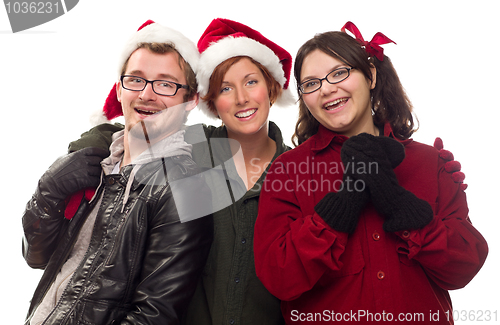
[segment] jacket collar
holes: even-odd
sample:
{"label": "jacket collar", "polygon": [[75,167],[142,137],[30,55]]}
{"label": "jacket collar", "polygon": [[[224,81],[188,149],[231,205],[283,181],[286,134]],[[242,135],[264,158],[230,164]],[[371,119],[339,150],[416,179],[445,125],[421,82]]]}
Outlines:
{"label": "jacket collar", "polygon": [[[123,167],[121,171],[122,181],[126,181],[126,185],[123,202],[122,213],[128,198],[131,190],[134,190],[161,167],[165,162],[165,158],[180,155],[186,155],[191,157],[191,150],[192,146],[188,144],[184,141],[184,129],[177,132],[159,141],[153,145],[147,150],[143,152],[129,165]],[[113,134],[113,141],[110,147],[111,155],[101,162],[102,167],[105,174],[109,174],[113,170],[115,165],[120,162],[123,157],[124,151],[124,130]],[[157,186],[166,184],[168,180],[165,171],[163,181]]]}
{"label": "jacket collar", "polygon": [[405,146],[413,142],[413,139],[409,138],[409,139],[402,140],[395,137],[391,126],[388,122],[384,126],[384,135],[395,139],[401,143]]}
{"label": "jacket collar", "polygon": [[324,149],[333,143],[342,144],[349,138],[345,136],[330,130],[320,124],[317,133],[311,137],[312,144],[311,145],[311,150],[316,153]]}
{"label": "jacket collar", "polygon": [[[210,151],[207,151],[211,157],[204,157],[203,162],[211,161],[210,166],[213,168],[232,158],[232,154],[228,142],[227,130],[225,126],[221,126],[213,129],[209,135],[205,134],[200,126],[195,125],[188,128],[186,135],[189,139],[187,142],[191,144],[204,141],[208,141],[210,144]],[[273,122],[269,120],[269,129],[268,133],[269,137],[275,141],[276,145],[276,152],[273,158],[273,160],[286,151],[292,149],[284,143],[282,134],[278,126]],[[198,160],[197,163],[201,163],[202,167],[208,167]]]}
{"label": "jacket collar", "polygon": [[[203,157],[203,161],[206,162],[210,161],[211,168],[213,168],[224,162],[225,169],[228,176],[239,184],[244,188],[244,186],[233,164],[227,161],[233,157],[227,141],[227,130],[225,126],[221,126],[213,129],[208,137],[208,140],[210,144],[210,149],[205,153],[211,157]],[[282,134],[278,126],[273,122],[269,120],[269,129],[268,133],[269,137],[275,141],[276,145],[276,153],[272,159],[273,161],[280,155],[291,148],[284,143]],[[259,195],[260,190],[256,191],[246,191],[245,187],[245,198],[248,198]],[[267,168],[256,183],[257,184],[261,184],[271,164],[269,164]],[[190,134],[192,130],[188,130],[187,135],[188,133],[191,139],[195,138]],[[260,188],[260,185],[256,185],[254,188]]]}
{"label": "jacket collar", "polygon": [[[269,122],[269,129],[268,134],[270,138],[277,142],[277,144],[281,144],[281,148],[286,150],[286,145],[284,145],[282,136],[281,132],[279,128],[274,122],[270,121]],[[222,126],[217,128],[212,132],[211,138],[227,138],[227,131],[226,126]]]}
{"label": "jacket collar", "polygon": [[111,174],[115,166],[122,160],[124,149],[124,130],[122,130],[117,132],[112,135],[112,142],[109,148],[110,156],[104,159],[101,163],[103,170],[105,175]]}
{"label": "jacket collar", "polygon": [[[311,137],[312,144],[311,145],[311,150],[316,153],[324,149],[330,145],[334,143],[342,144],[349,138],[345,136],[330,130],[320,124],[317,133]],[[406,146],[414,140],[410,139],[402,140],[395,137],[391,125],[385,122],[383,130],[384,136],[391,137],[395,139],[401,143]]]}
{"label": "jacket collar", "polygon": [[269,124],[269,131],[268,133],[270,138],[274,140],[276,143],[276,153],[274,157],[273,156],[273,161],[280,155],[286,151],[292,149],[286,145],[285,145],[281,131],[277,125],[274,122],[270,121]]}

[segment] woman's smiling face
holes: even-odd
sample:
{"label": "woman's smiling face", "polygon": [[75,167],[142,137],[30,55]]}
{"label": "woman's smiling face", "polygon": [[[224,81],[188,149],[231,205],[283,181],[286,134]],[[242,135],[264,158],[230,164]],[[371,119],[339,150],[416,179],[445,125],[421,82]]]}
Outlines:
{"label": "woman's smiling face", "polygon": [[[370,90],[374,88],[376,83],[376,69],[372,68],[373,81],[368,80],[361,72],[353,68],[350,72],[350,76],[346,79],[336,84],[331,84],[324,80],[320,89],[314,92],[307,94],[302,94],[303,100],[310,112],[320,124],[331,130],[349,137],[364,132],[373,133],[374,126],[371,107]],[[337,59],[319,50],[315,50],[305,57],[301,70],[300,76],[300,84],[310,79],[315,78],[322,79],[331,72],[336,69],[349,66]]]}
{"label": "woman's smiling face", "polygon": [[270,107],[269,91],[264,77],[261,70],[247,58],[243,58],[230,67],[224,76],[219,94],[214,101],[215,107],[219,116],[225,125],[229,132],[245,135],[253,135],[267,125]]}

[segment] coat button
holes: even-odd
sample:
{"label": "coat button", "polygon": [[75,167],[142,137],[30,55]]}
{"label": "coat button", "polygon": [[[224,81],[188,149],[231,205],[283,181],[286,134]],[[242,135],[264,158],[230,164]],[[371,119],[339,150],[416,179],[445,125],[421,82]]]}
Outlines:
{"label": "coat button", "polygon": [[115,179],[111,177],[108,179],[108,184],[111,185],[115,184]]}
{"label": "coat button", "polygon": [[403,230],[402,236],[404,239],[408,239],[410,236],[410,231],[405,230],[404,232]]}
{"label": "coat button", "polygon": [[377,277],[379,280],[383,280],[385,277],[385,273],[383,271],[379,271],[378,273],[377,271]]}
{"label": "coat button", "polygon": [[373,240],[377,241],[380,240],[380,235],[379,233],[375,231],[372,235]]}
{"label": "coat button", "polygon": [[246,243],[246,239],[244,238],[242,238],[241,243],[244,244]]}

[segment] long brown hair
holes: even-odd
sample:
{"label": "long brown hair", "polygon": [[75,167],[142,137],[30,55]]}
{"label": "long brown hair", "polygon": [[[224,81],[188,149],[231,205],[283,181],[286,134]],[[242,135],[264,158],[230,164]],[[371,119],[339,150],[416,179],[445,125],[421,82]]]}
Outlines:
{"label": "long brown hair", "polygon": [[232,66],[244,58],[248,59],[259,68],[263,75],[267,85],[271,106],[278,99],[282,92],[282,89],[280,85],[273,77],[266,67],[257,61],[247,56],[236,56],[228,59],[219,64],[214,70],[210,78],[210,83],[208,92],[202,99],[206,102],[209,109],[216,116],[218,115],[214,103],[220,93],[220,88],[226,73],[230,68]]}
{"label": "long brown hair", "polygon": [[[300,74],[305,57],[315,50],[319,50],[362,72],[365,77],[371,81],[372,77],[370,67],[375,66],[377,72],[375,88],[371,90],[372,112],[375,126],[380,126],[388,122],[392,127],[394,135],[400,139],[408,139],[417,129],[414,124],[412,111],[413,107],[389,58],[384,55],[384,60],[380,61],[375,57],[370,57],[361,45],[351,36],[343,32],[327,32],[317,35],[302,45],[297,54],[294,66],[294,74],[297,84],[300,85]],[[299,116],[292,139],[294,145],[299,145],[318,132],[319,123],[310,113],[299,91]]]}

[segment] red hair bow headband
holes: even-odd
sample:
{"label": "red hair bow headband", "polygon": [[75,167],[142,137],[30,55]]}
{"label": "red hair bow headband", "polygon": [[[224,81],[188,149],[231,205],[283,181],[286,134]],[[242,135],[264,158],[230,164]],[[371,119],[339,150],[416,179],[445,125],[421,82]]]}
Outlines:
{"label": "red hair bow headband", "polygon": [[358,42],[365,47],[365,51],[371,56],[375,56],[379,61],[383,61],[383,48],[379,45],[391,43],[397,44],[380,32],[376,33],[370,42],[365,41],[357,27],[351,22],[349,21],[342,27],[341,31],[346,33],[346,29],[352,33],[355,37]]}

